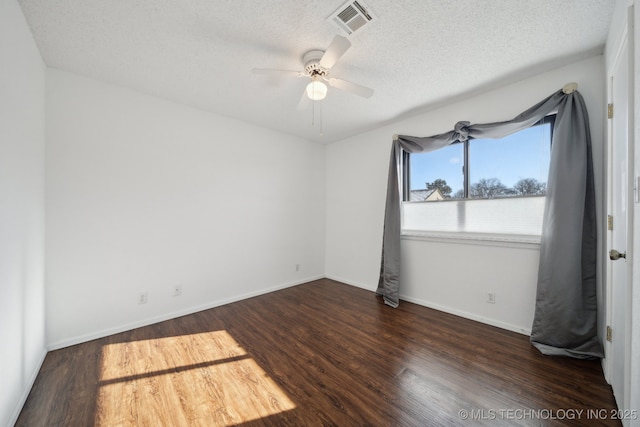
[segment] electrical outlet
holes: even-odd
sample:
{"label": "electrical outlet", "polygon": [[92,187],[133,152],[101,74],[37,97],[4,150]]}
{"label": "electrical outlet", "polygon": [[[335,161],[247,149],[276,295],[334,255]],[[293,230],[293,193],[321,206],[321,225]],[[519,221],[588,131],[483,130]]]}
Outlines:
{"label": "electrical outlet", "polygon": [[300,271],[300,264],[296,264],[295,266],[295,270],[296,272]]}
{"label": "electrical outlet", "polygon": [[486,302],[490,304],[495,304],[496,300],[495,301],[496,296],[495,292],[487,292],[487,295]]}
{"label": "electrical outlet", "polygon": [[138,304],[147,304],[148,300],[148,292],[145,291],[145,292],[140,293],[138,299]]}
{"label": "electrical outlet", "polygon": [[176,284],[173,289],[173,296],[178,296],[182,294],[182,285],[180,284]]}

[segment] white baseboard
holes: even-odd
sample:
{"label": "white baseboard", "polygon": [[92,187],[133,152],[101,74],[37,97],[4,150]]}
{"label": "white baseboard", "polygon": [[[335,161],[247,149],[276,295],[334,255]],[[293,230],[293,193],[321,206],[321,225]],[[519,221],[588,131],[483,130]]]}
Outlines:
{"label": "white baseboard", "polygon": [[[531,332],[531,328],[524,328],[504,322],[470,313],[460,310],[427,301],[400,294],[400,299],[426,307],[465,318],[507,330],[525,335],[530,336]],[[333,280],[374,292],[377,288],[377,284],[372,286],[346,279],[337,276],[327,275],[326,277]]]}
{"label": "white baseboard", "polygon": [[324,276],[328,279],[334,280],[339,282],[364,289],[370,291],[375,292],[376,288],[377,288],[377,284],[373,285],[374,286],[364,284],[336,276],[330,275],[329,275]]}
{"label": "white baseboard", "polygon": [[[377,285],[366,284],[332,275],[317,275],[254,292],[244,294],[221,300],[212,301],[204,304],[173,312],[167,313],[157,316],[84,335],[48,344],[48,350],[54,350],[74,345],[126,331],[183,316],[235,302],[320,279],[326,278],[374,292]],[[423,300],[400,294],[400,299],[440,311],[525,335],[530,336],[531,330],[504,322]]]}
{"label": "white baseboard", "polygon": [[324,274],[310,277],[249,293],[239,295],[229,298],[213,301],[203,304],[141,320],[83,335],[55,342],[48,345],[48,350],[50,351],[82,343],[96,339],[142,327],[191,314],[235,302],[272,292],[316,280],[324,278]]}
{"label": "white baseboard", "polygon": [[531,332],[531,328],[524,328],[511,324],[494,319],[489,318],[438,304],[411,297],[404,295],[400,295],[400,299],[406,301],[427,307],[433,309],[475,321],[525,335],[530,336]]}
{"label": "white baseboard", "polygon": [[15,425],[25,403],[34,384],[38,374],[41,368],[45,358],[48,352],[46,348],[43,349],[38,362],[30,374],[29,378],[23,390],[19,400],[9,421],[9,426]]}

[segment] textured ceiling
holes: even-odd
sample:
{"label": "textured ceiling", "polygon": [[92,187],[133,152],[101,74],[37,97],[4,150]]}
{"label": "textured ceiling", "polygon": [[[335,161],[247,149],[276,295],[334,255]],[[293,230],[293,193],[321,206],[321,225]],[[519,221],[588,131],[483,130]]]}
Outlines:
{"label": "textured ceiling", "polygon": [[326,99],[314,109],[297,109],[307,79],[297,78],[276,79],[250,73],[253,67],[302,70],[301,58],[307,50],[325,49],[339,31],[324,20],[345,2],[341,0],[134,0],[19,0],[45,62],[49,66],[135,89],[139,91],[320,142],[330,142],[377,127],[386,122],[469,92],[491,87],[565,64],[603,50],[614,5],[612,0],[363,0],[378,19],[350,37],[351,47],[332,70],[332,75],[375,89],[373,97],[365,99],[331,88]]}

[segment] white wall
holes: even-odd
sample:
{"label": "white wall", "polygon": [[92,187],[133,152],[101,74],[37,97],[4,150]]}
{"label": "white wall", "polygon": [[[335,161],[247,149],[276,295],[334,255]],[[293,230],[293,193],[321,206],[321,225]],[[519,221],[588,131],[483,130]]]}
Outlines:
{"label": "white wall", "polygon": [[45,299],[44,278],[44,201],[45,67],[18,3],[12,0],[0,0],[0,385],[0,426],[13,425],[46,353],[45,344],[44,303]]}
{"label": "white wall", "polygon": [[[591,123],[598,206],[602,207],[603,159],[603,124],[605,83],[603,56],[596,56],[483,94],[386,125],[376,130],[328,145],[326,162],[327,200],[326,273],[329,277],[372,290],[376,288],[379,272],[385,195],[391,142],[393,134],[426,136],[451,130],[457,121],[466,120],[476,123],[508,120],[562,87],[567,82],[576,81],[587,104]],[[527,245],[466,244],[462,242],[422,241],[402,239],[401,298],[528,334],[533,317],[537,271],[538,248]],[[496,291],[496,305],[485,304],[485,291]],[[603,211],[601,207],[597,213],[602,219]]]}
{"label": "white wall", "polygon": [[[324,275],[324,147],[314,143],[57,70],[47,70],[47,198],[47,319],[49,342],[55,348],[311,280]],[[175,284],[182,284],[183,294],[175,298],[171,293]],[[138,305],[139,293],[147,291],[148,304]]]}

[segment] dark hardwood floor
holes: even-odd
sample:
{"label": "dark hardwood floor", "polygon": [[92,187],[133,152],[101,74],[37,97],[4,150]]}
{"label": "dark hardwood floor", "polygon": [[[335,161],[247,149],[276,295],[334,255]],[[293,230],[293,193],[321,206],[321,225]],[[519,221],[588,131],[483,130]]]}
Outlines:
{"label": "dark hardwood floor", "polygon": [[329,280],[321,280],[48,353],[16,426],[42,426],[380,426],[519,425],[551,426],[562,425],[621,425],[610,416],[615,407],[611,389],[604,380],[599,362],[541,356],[529,343],[527,337],[402,301],[398,309],[387,307],[373,293]]}

